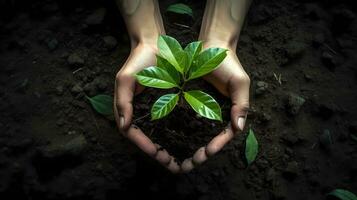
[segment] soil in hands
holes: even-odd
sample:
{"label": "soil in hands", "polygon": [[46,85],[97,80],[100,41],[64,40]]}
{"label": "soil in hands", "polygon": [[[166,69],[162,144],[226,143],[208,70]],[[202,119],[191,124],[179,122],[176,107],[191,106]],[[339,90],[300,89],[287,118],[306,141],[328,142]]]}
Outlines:
{"label": "soil in hands", "polygon": [[214,97],[221,107],[223,120],[222,122],[205,118],[196,113],[184,99],[181,95],[179,102],[171,113],[165,117],[157,120],[151,121],[150,111],[153,104],[160,96],[170,93],[176,93],[179,91],[171,90],[164,90],[151,88],[147,88],[144,92],[137,96],[134,102],[134,119],[133,123],[140,127],[145,134],[156,143],[160,144],[164,148],[172,155],[176,158],[179,163],[185,159],[193,156],[193,155],[200,147],[205,146],[218,134],[226,128],[229,123],[230,117],[230,104],[229,100],[220,94],[210,85],[203,80],[198,79],[188,83],[186,91],[190,90],[199,89],[209,94]]}

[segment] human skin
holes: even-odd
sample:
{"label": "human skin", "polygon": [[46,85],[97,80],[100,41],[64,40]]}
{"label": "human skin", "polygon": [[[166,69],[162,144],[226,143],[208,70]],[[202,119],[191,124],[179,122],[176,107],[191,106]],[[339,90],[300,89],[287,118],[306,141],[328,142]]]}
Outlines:
{"label": "human skin", "polygon": [[133,107],[132,102],[135,95],[143,91],[144,87],[137,83],[133,75],[146,67],[156,65],[156,55],[158,51],[156,43],[159,35],[165,34],[159,9],[157,0],[116,0],[122,14],[127,27],[131,43],[131,51],[127,60],[116,75],[114,102],[114,108],[115,118],[120,132],[140,148],[144,152],[159,162],[173,173],[184,172],[188,172],[222,149],[234,136],[237,132],[241,132],[244,128],[249,104],[249,89],[250,81],[248,76],[241,65],[235,52],[240,33],[246,13],[250,4],[250,0],[208,0],[207,2],[199,39],[204,42],[204,48],[215,47],[225,48],[229,50],[226,57],[217,70],[213,71],[203,78],[213,85],[224,95],[230,98],[232,102],[231,115],[231,123],[220,133],[215,137],[204,147],[199,148],[193,157],[187,159],[179,166],[171,155],[159,145],[152,142],[139,128],[132,124]]}

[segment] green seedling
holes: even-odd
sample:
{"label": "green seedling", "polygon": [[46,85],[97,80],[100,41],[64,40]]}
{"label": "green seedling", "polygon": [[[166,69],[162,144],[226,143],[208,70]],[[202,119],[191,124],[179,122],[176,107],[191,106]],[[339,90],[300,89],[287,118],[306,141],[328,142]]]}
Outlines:
{"label": "green seedling", "polygon": [[100,94],[101,95],[93,96],[95,97],[90,97],[86,96],[86,97],[89,101],[94,109],[95,110],[99,113],[109,118],[111,118],[114,116],[113,107],[113,98],[112,96]]}
{"label": "green seedling", "polygon": [[341,189],[336,189],[331,192],[326,195],[328,195],[336,197],[342,200],[357,200],[357,196],[353,193],[347,190]]}
{"label": "green seedling", "polygon": [[185,99],[192,108],[195,111],[201,116],[209,119],[222,121],[221,108],[214,98],[200,90],[194,90],[186,91],[185,87],[188,81],[199,78],[211,72],[217,68],[219,64],[223,61],[227,54],[227,50],[220,48],[209,48],[202,51],[202,42],[200,41],[193,42],[189,44],[183,49],[177,40],[171,37],[163,35],[159,37],[158,42],[159,55],[157,55],[157,62],[156,66],[150,66],[135,74],[137,81],[144,86],[162,89],[169,89],[174,88],[178,89],[178,93],[172,93],[161,96],[153,105],[151,111],[151,119],[156,120],[167,116],[175,107],[181,99]]}
{"label": "green seedling", "polygon": [[246,139],[245,151],[245,155],[248,166],[255,160],[258,153],[258,142],[256,138],[252,129],[249,129],[249,131],[248,135]]}
{"label": "green seedling", "polygon": [[193,13],[192,9],[188,6],[184,4],[180,3],[176,4],[174,4],[170,5],[167,9],[168,12],[172,12],[180,14],[185,14],[191,16],[193,19]]}

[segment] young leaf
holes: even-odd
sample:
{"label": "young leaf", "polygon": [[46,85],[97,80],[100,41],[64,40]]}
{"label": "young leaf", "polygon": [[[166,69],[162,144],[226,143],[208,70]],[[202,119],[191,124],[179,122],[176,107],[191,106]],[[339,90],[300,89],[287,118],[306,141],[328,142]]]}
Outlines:
{"label": "young leaf", "polygon": [[167,11],[176,13],[181,14],[186,14],[192,17],[193,19],[193,14],[192,9],[188,6],[184,4],[180,3],[176,4],[174,4],[170,5],[167,9]]}
{"label": "young leaf", "polygon": [[257,155],[258,151],[258,143],[254,134],[253,130],[251,129],[250,129],[246,140],[245,155],[245,156],[247,160],[247,164],[250,165],[255,159]]}
{"label": "young leaf", "polygon": [[212,71],[217,68],[219,64],[223,61],[227,54],[226,52],[227,50],[226,49],[218,48],[208,48],[198,55],[190,69],[189,76],[189,80],[200,77]]}
{"label": "young leaf", "polygon": [[353,193],[347,190],[341,189],[336,189],[326,195],[329,195],[334,196],[342,200],[357,200],[357,196]]}
{"label": "young leaf", "polygon": [[186,100],[195,111],[202,116],[207,118],[210,119],[215,120],[222,121],[221,109],[219,105],[215,100],[214,98],[210,96],[210,95],[198,90],[191,90],[193,91],[184,92],[184,97]]}
{"label": "young leaf", "polygon": [[90,102],[93,108],[99,113],[106,116],[110,116],[114,115],[113,112],[113,97],[112,97],[108,95],[96,95],[98,96],[90,97],[86,96],[86,97]]}
{"label": "young leaf", "polygon": [[173,110],[177,103],[179,99],[179,95],[177,94],[167,94],[162,96],[153,104],[151,111],[151,119],[154,120],[159,119],[166,116],[167,115]]}
{"label": "young leaf", "polygon": [[146,68],[136,74],[135,76],[139,83],[145,86],[153,87],[154,88],[167,89],[175,87],[179,87],[178,86],[175,80],[171,77],[169,73],[163,69],[155,66],[151,66]]}
{"label": "young leaf", "polygon": [[173,65],[177,71],[178,71],[182,74],[184,71],[184,69],[187,64],[187,53],[183,50],[181,46],[177,40],[169,36],[163,35],[161,35],[158,40],[158,44],[160,56],[166,59],[169,63]]}
{"label": "young leaf", "polygon": [[165,59],[157,55],[156,58],[157,56],[157,67],[161,68],[167,71],[168,73],[173,79],[176,83],[178,86],[180,83],[180,73]]}
{"label": "young leaf", "polygon": [[186,69],[185,70],[186,73],[188,71],[190,66],[191,66],[192,62],[199,54],[202,50],[202,42],[200,41],[195,41],[197,42],[193,42],[187,45],[184,50],[187,52],[188,56],[188,65]]}

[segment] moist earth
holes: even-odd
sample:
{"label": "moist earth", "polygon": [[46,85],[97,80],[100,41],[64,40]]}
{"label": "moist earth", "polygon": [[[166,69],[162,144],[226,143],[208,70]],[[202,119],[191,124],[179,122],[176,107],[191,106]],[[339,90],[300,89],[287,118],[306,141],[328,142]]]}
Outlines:
{"label": "moist earth", "polygon": [[[247,130],[239,134],[217,154],[188,174],[172,175],[118,133],[115,123],[97,114],[86,100],[85,95],[113,94],[115,75],[125,61],[130,51],[130,44],[124,23],[113,1],[62,1],[48,0],[12,1],[0,0],[0,158],[0,199],[140,199],[144,198],[163,199],[211,199],[218,200],[287,199],[291,200],[312,199],[326,199],[325,194],[336,188],[342,188],[357,193],[357,27],[356,8],[351,1],[299,1],[295,0],[253,1],[239,40],[237,55],[251,79],[250,101],[251,105],[246,128],[253,128],[259,144],[259,152],[255,162],[248,167],[243,154]],[[166,119],[150,121],[149,111],[154,101],[167,91],[149,88],[135,98],[134,120],[148,135],[182,160],[223,130],[229,122],[230,101],[219,93],[211,86],[200,79],[195,86],[215,97],[223,108],[224,122],[220,123],[200,118],[186,106],[176,108]],[[197,39],[202,19],[205,1],[181,1],[193,7],[194,18],[166,12],[166,8],[175,1],[159,1],[167,34],[176,38],[184,45]]]}

